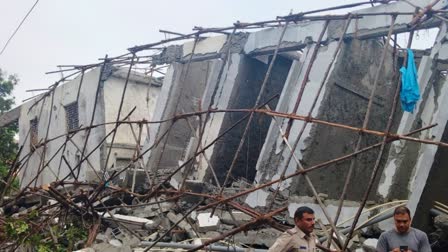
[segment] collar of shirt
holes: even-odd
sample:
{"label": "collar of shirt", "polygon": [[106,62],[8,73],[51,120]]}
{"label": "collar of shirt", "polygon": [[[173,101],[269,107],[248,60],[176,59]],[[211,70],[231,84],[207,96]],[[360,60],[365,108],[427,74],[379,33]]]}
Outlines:
{"label": "collar of shirt", "polygon": [[300,238],[308,240],[311,238],[311,239],[315,240],[315,235],[314,233],[310,233],[308,237],[301,229],[296,226],[295,228],[294,226],[295,232],[296,230]]}

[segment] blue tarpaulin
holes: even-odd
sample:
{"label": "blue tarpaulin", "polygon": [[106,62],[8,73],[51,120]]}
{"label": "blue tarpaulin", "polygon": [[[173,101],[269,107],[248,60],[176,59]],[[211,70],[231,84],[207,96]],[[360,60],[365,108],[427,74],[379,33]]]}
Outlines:
{"label": "blue tarpaulin", "polygon": [[414,60],[414,56],[412,50],[407,49],[407,53],[408,57],[407,62],[407,67],[403,67],[400,69],[401,75],[402,73],[401,80],[402,84],[401,88],[400,97],[403,110],[409,112],[413,112],[415,108],[416,103],[420,98],[420,92],[418,82],[417,71]]}

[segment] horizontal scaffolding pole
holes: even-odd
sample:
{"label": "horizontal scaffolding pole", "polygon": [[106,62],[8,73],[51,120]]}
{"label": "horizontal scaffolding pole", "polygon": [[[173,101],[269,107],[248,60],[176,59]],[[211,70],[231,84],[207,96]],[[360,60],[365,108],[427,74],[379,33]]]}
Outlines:
{"label": "horizontal scaffolding pole", "polygon": [[[257,252],[267,252],[267,250],[260,249],[256,249],[242,248],[234,246],[224,246],[214,245],[210,245],[206,247],[207,252],[208,251],[230,252],[246,252],[250,251]],[[161,242],[157,242],[154,246],[154,242],[150,242],[144,241],[140,243],[140,246],[149,247],[147,246],[152,246],[160,248],[174,248],[187,249],[191,249],[197,247],[198,245],[193,244],[171,243]]]}

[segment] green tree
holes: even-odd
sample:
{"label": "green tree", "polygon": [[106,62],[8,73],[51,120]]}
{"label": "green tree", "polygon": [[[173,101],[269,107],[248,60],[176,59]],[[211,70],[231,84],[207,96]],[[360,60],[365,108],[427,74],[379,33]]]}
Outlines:
{"label": "green tree", "polygon": [[[0,176],[3,180],[8,173],[11,163],[14,159],[18,148],[17,144],[14,140],[15,135],[18,131],[18,127],[17,123],[0,128]],[[14,104],[14,97],[12,96],[12,92],[14,88],[18,81],[17,77],[14,75],[8,75],[0,69],[0,115],[10,110]]]}

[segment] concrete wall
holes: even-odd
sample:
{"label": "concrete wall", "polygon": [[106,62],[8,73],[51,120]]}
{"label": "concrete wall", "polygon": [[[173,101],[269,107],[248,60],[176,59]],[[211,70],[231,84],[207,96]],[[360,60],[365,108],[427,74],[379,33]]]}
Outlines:
{"label": "concrete wall", "polygon": [[[377,72],[381,54],[384,48],[382,43],[377,40],[353,40],[345,44],[332,73],[327,83],[328,87],[326,91],[318,113],[317,118],[327,121],[350,125],[361,128],[367,109],[368,101],[374,81],[374,77]],[[311,129],[309,138],[304,140],[306,145],[302,150],[303,158],[302,163],[311,166],[353,152],[358,138],[358,133],[338,128],[314,124]],[[391,108],[395,89],[398,82],[394,77],[394,72],[392,52],[388,51],[385,63],[381,71],[380,77],[376,91],[367,128],[380,131],[385,131]],[[314,183],[318,192],[328,194],[331,199],[339,199],[349,169],[350,161],[327,167],[323,170],[310,173],[310,177]],[[361,199],[370,178],[379,149],[364,153],[357,157],[354,171],[347,195],[347,199],[356,201]],[[311,192],[304,184],[300,178],[295,181],[292,190],[300,194],[310,194]],[[363,138],[361,148],[366,147],[381,141],[381,138],[366,134]],[[371,194],[372,199],[376,199],[375,194]],[[396,116],[400,117],[399,110]]]}
{"label": "concrete wall", "polygon": [[[361,127],[363,122],[374,77],[378,68],[379,60],[383,47],[381,43],[375,40],[369,40],[363,41],[353,40],[345,43],[340,53],[313,111],[312,116],[327,121]],[[301,160],[304,167],[308,167],[353,152],[356,141],[358,136],[356,132],[317,124],[308,124],[305,129],[294,154]],[[286,164],[290,151],[284,143],[279,132],[278,125],[272,123],[270,130],[257,165],[257,181],[262,182],[278,179]],[[392,79],[393,75],[392,56],[389,51],[380,79],[374,101],[368,129],[384,130],[390,110],[391,99],[395,85]],[[301,101],[297,114],[307,116],[323,77],[322,71],[327,68],[336,47],[337,42],[333,42],[320,48]],[[327,194],[332,199],[339,199],[348,169],[349,162],[344,162],[309,174],[318,192]],[[293,65],[276,111],[291,113],[307,67],[310,61],[309,56]],[[356,186],[349,187],[348,200],[359,200],[363,192],[361,185],[367,184],[374,161],[376,157],[376,152],[369,152],[358,159],[352,182],[357,181]],[[289,187],[289,193],[293,195],[312,195],[303,179],[299,177],[282,183],[282,190]],[[304,124],[302,121],[295,121],[292,126],[289,138],[290,145],[295,142]],[[378,142],[381,138],[366,136],[363,142],[363,147]],[[293,158],[286,169],[286,175],[293,173],[298,168]],[[281,120],[280,124],[285,132],[288,120]],[[314,49],[310,46],[302,55],[310,55],[309,51]]]}
{"label": "concrete wall", "polygon": [[[81,77],[79,76],[73,80],[57,87],[54,92],[54,102],[51,108],[51,103],[52,95],[48,96],[31,108],[31,107],[39,98],[39,97],[29,101],[21,106],[21,114],[19,120],[19,142],[23,149],[21,153],[21,159],[31,151],[29,134],[30,126],[30,119],[39,118],[38,131],[38,137],[39,141],[44,141],[47,135],[47,127],[48,129],[48,139],[50,139],[67,133],[65,106],[76,101]],[[83,131],[76,134],[72,137],[73,142],[69,142],[63,150],[63,148],[66,137],[59,138],[46,145],[46,149],[43,147],[38,148],[27,161],[23,163],[24,166],[20,174],[21,187],[26,185],[35,177],[42,162],[47,163],[53,155],[56,155],[48,165],[38,179],[36,185],[46,184],[56,180],[64,178],[69,172],[69,168],[62,160],[62,154],[66,157],[71,167],[75,167],[81,158],[81,150],[85,142],[86,132]],[[85,126],[90,124],[95,98],[95,92],[99,77],[100,69],[98,68],[85,73],[83,82],[80,89],[78,102],[79,124]],[[99,127],[92,130],[86,146],[86,153],[92,151],[104,137],[104,127]],[[99,98],[96,115],[94,119],[94,124],[98,124],[104,122],[104,102]],[[92,170],[85,161],[81,167],[79,179],[82,181],[96,179],[85,175]],[[88,159],[93,168],[98,170],[100,166],[100,151],[95,151]]]}
{"label": "concrete wall", "polygon": [[[170,118],[176,114],[180,114],[206,109],[210,106],[211,99],[220,69],[222,64],[221,60],[208,60],[200,62],[191,62],[188,73],[186,64],[175,63],[170,66],[166,74],[162,89],[154,115],[153,120],[158,120]],[[149,169],[156,169],[160,171],[174,169],[184,160],[190,141],[194,138],[198,123],[198,117],[189,117],[189,123],[185,120],[177,120],[173,126],[171,122],[156,124],[150,126],[150,138],[146,140],[144,149],[147,150],[172,126],[171,130],[165,139],[154,149],[148,152],[145,156],[145,160]]]}
{"label": "concrete wall", "polygon": [[[31,119],[39,118],[38,131],[38,139],[43,142],[45,138],[50,139],[67,134],[66,114],[64,106],[78,101],[79,126],[85,127],[89,125],[94,107],[96,91],[100,74],[100,67],[85,73],[81,84],[81,75],[73,80],[58,86],[54,92],[54,97],[50,94],[34,106],[32,106],[40,97],[34,99],[22,105],[19,121],[19,140],[23,150],[21,154],[21,159],[31,152],[29,132]],[[38,148],[24,165],[20,178],[22,187],[35,177],[42,161],[46,162],[50,161],[35,185],[46,184],[64,178],[70,171],[66,163],[62,161],[62,155],[64,155],[71,167],[76,167],[81,159],[81,154],[87,134],[86,130],[76,133],[68,144],[64,146],[65,136],[52,141],[44,147]],[[115,69],[116,73],[104,74],[101,83],[93,124],[99,124],[109,121],[115,121],[124,83],[123,75]],[[148,84],[142,83],[142,76],[131,76],[122,112],[122,117],[128,114],[134,106],[138,107],[131,117],[131,120],[151,119],[152,113],[160,87],[152,86],[149,92],[149,101],[146,101]],[[85,181],[99,180],[93,170],[98,172],[105,167],[106,145],[111,141],[109,137],[106,144],[101,142],[105,136],[114,126],[108,125],[97,127],[91,130],[85,153],[89,155],[98,145],[102,146],[89,156],[88,161],[83,163],[81,167],[79,181]],[[136,144],[129,127],[125,125],[120,127],[116,137],[115,146],[110,162],[114,162],[116,157],[129,159],[133,157]],[[143,139],[147,136],[144,128]],[[55,100],[51,107],[51,99]],[[138,134],[138,128],[136,128],[136,134]],[[51,113],[51,122],[49,118]],[[131,145],[134,149],[130,149]]]}
{"label": "concrete wall", "polygon": [[[296,50],[304,48],[309,41],[316,41],[322,31],[324,25],[324,21],[304,21],[296,23],[289,23],[279,50]],[[357,20],[352,20],[345,36],[361,39],[376,38],[387,35],[391,22],[391,16],[379,15],[373,15],[369,16],[365,16]],[[244,53],[249,55],[271,53],[273,52],[278,42],[278,38],[281,33],[283,28],[276,28],[264,29],[257,32],[250,33],[247,42],[244,47]],[[353,13],[366,13],[403,12],[413,13],[416,5],[422,9],[434,1],[429,0],[411,0],[406,2],[400,1],[385,5],[381,5],[356,11]],[[341,20],[331,20],[328,31],[323,35],[323,40],[326,41],[337,38],[341,35],[341,31],[345,21]],[[413,20],[413,15],[398,15],[394,27],[394,32],[405,32],[410,30],[409,23]],[[437,19],[431,19],[424,24],[426,28],[436,27],[440,24]],[[442,0],[435,5],[433,9],[444,9],[448,4],[448,0]]]}
{"label": "concrete wall", "polygon": [[[430,227],[432,222],[431,216],[429,210],[434,207],[436,201],[446,204],[448,203],[448,187],[445,185],[448,177],[448,172],[446,168],[448,165],[448,148],[438,148],[438,149],[434,157],[434,162],[428,170],[430,170],[426,181],[420,178],[415,178],[421,180],[416,183],[423,183],[425,184],[416,208],[414,216],[413,225],[426,231],[430,231]],[[444,131],[441,141],[448,142],[448,129],[446,125]]]}
{"label": "concrete wall", "polygon": [[[270,58],[265,62],[242,55],[233,54],[230,61],[230,66],[226,66],[224,76],[217,88],[218,92],[214,98],[214,102],[213,106],[220,109],[245,108],[253,108],[266,73]],[[231,174],[233,178],[244,178],[252,182],[256,174],[255,166],[271,121],[270,117],[262,115],[255,115],[250,126],[243,146]],[[234,157],[248,120],[245,120],[228,133],[213,146],[205,152],[206,156],[210,159],[210,163],[221,183],[223,182]],[[291,61],[285,58],[279,56],[274,65],[261,100],[260,105],[272,97],[281,93],[288,73],[291,66]],[[218,114],[212,114],[206,128],[203,141],[204,147],[248,113],[220,113]],[[197,178],[212,182],[212,169],[202,156],[200,160],[200,164]],[[277,104],[277,98],[268,103],[273,109]]]}
{"label": "concrete wall", "polygon": [[[435,145],[423,144],[407,141],[400,141],[393,145],[390,151],[386,175],[383,179],[383,184],[390,185],[390,190],[379,190],[386,199],[397,198],[409,198],[408,206],[415,216],[413,224],[422,227],[429,223],[429,210],[433,205],[435,199],[446,203],[448,199],[444,193],[445,189],[444,182],[448,175],[444,170],[446,147],[439,147]],[[419,81],[422,98],[417,105],[414,113],[405,113],[401,119],[398,133],[403,134],[413,130],[435,124],[438,125],[413,136],[415,137],[437,141],[446,141],[446,128],[448,117],[448,113],[445,109],[448,105],[448,86],[445,72],[448,59],[447,34],[448,28],[446,24],[442,24],[430,55],[422,59],[419,68]]]}
{"label": "concrete wall", "polygon": [[[134,121],[145,119],[149,121],[152,119],[157,100],[158,94],[160,93],[161,87],[151,82],[149,77],[136,72],[131,72],[129,83],[125,95],[120,118],[127,116],[129,112],[135,108],[134,112],[130,115],[129,120]],[[119,126],[114,142],[114,146],[109,159],[107,167],[116,166],[116,159],[128,159],[135,156],[135,152],[139,135],[139,128],[137,124],[124,124]],[[105,83],[104,96],[104,101],[107,105],[105,108],[105,122],[112,122],[116,121],[128,69],[124,68],[117,71],[109,77]],[[147,125],[143,125],[141,133],[140,145],[142,147],[147,136]],[[115,124],[109,124],[105,126],[106,135],[115,128]],[[107,147],[110,148],[112,136],[107,138]]]}

